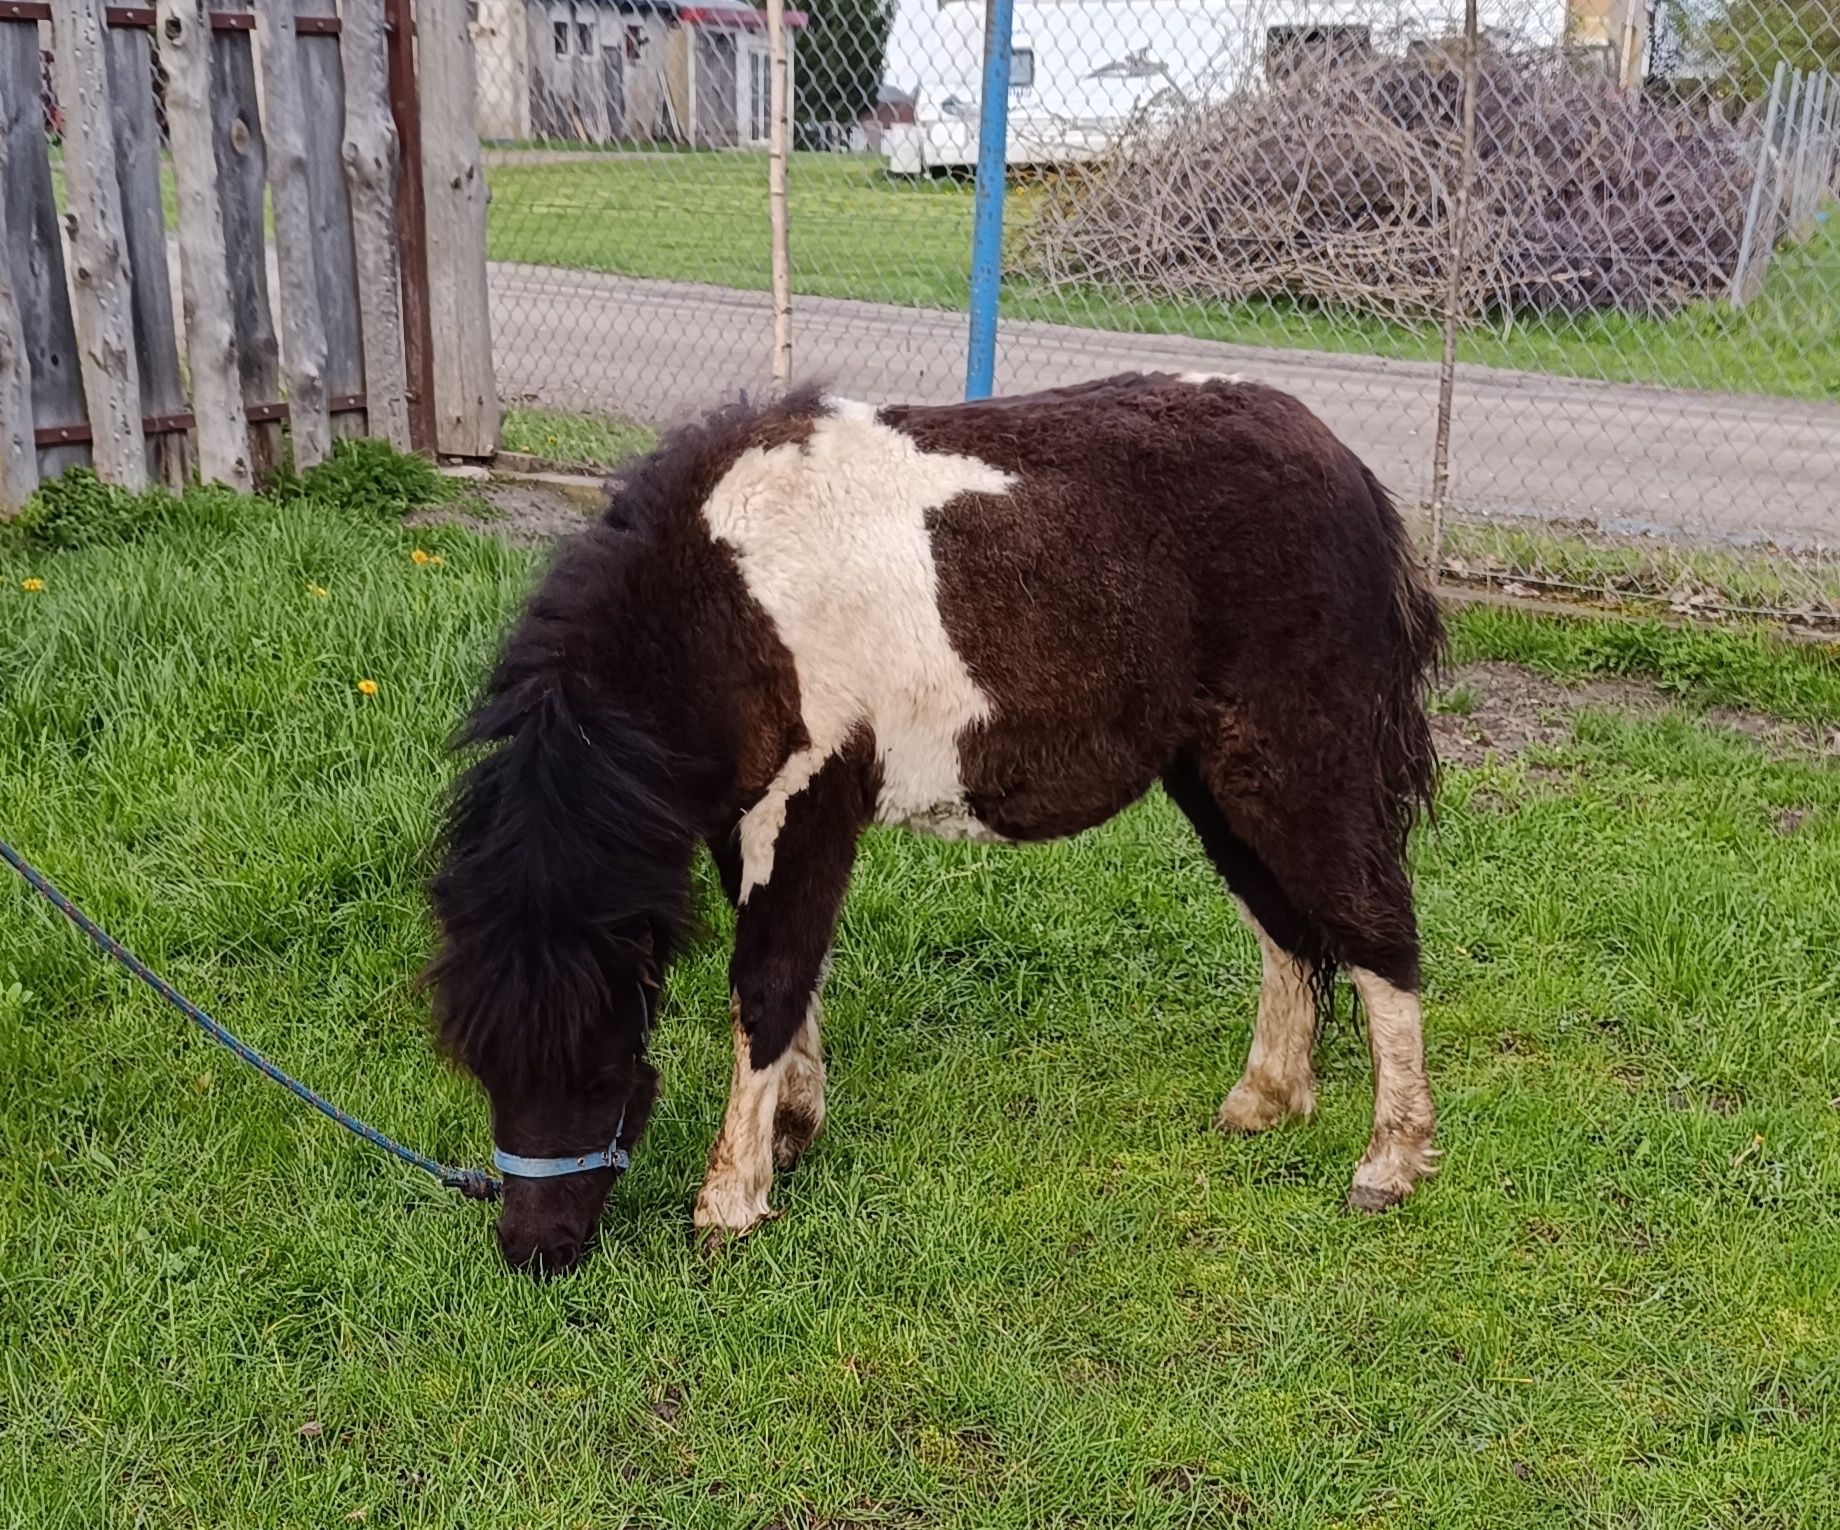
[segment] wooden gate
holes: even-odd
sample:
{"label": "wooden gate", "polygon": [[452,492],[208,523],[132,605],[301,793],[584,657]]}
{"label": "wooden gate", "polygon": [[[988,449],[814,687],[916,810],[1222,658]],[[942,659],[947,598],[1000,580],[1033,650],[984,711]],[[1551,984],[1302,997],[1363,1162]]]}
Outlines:
{"label": "wooden gate", "polygon": [[474,117],[474,73],[464,0],[158,0],[154,8],[77,0],[0,0],[0,510],[16,508],[42,478],[81,462],[122,486],[198,477],[243,488],[280,465],[285,424],[299,470],[325,458],[336,435],[372,434],[405,448],[476,458],[495,451],[498,425],[486,296],[485,197]]}

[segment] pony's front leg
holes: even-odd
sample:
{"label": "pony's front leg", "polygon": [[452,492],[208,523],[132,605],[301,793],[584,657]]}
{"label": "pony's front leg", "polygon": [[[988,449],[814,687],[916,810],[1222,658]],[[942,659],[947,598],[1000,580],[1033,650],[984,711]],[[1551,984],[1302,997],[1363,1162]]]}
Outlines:
{"label": "pony's front leg", "polygon": [[776,1155],[787,1162],[815,1137],[823,1118],[823,1069],[816,1036],[819,997],[834,930],[853,862],[856,839],[872,808],[872,782],[864,752],[855,749],[830,757],[814,770],[809,758],[796,756],[739,827],[741,882],[731,984],[734,1058],[729,1101],[693,1215],[699,1241],[706,1249],[749,1232],[772,1214],[769,1200]]}

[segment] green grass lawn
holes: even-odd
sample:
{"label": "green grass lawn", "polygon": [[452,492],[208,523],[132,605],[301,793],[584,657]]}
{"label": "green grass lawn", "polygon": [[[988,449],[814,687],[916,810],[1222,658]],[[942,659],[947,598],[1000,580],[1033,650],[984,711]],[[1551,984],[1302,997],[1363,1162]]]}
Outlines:
{"label": "green grass lawn", "polygon": [[653,428],[621,416],[530,407],[517,407],[505,410],[500,437],[500,448],[566,466],[597,468],[611,467],[650,449],[658,437]]}
{"label": "green grass lawn", "polygon": [[[1244,1056],[1258,961],[1188,831],[1160,797],[1074,843],[1009,851],[872,835],[847,907],[829,994],[830,1130],[776,1197],[786,1216],[709,1268],[689,1251],[689,1209],[728,1080],[723,906],[699,872],[716,935],[673,974],[658,1040],[665,1098],[594,1257],[575,1278],[541,1287],[501,1269],[485,1209],[438,1191],[301,1109],[97,958],[11,877],[0,883],[0,1334],[0,1502],[17,1525],[837,1526],[1833,1526],[1840,1498],[1840,774],[1708,726],[1705,706],[1748,703],[1807,720],[1840,716],[1840,659],[1751,637],[1477,615],[1458,623],[1461,654],[1661,676],[1679,709],[1648,720],[1594,713],[1533,758],[1452,774],[1417,858],[1445,1171],[1398,1215],[1353,1220],[1338,1209],[1371,1112],[1364,1043],[1346,1020],[1325,1037],[1318,1119],[1250,1142],[1203,1130]],[[421,885],[445,739],[537,557],[458,529],[419,529],[300,504],[227,512],[155,529],[136,545],[52,554],[0,535],[0,827],[182,990],[343,1103],[427,1151],[478,1163],[489,1149],[482,1101],[433,1059],[412,978],[430,950]]]}
{"label": "green grass lawn", "polygon": [[[766,160],[757,154],[704,154],[489,165],[491,257],[765,291],[771,282]],[[1464,361],[1596,379],[1840,400],[1840,226],[1830,222],[1809,245],[1779,254],[1765,292],[1742,312],[1707,303],[1659,323],[1614,314],[1526,321],[1464,335],[1460,353]],[[797,293],[956,309],[967,302],[973,191],[966,183],[891,181],[872,158],[800,153],[789,169],[793,284]],[[1250,345],[1307,348],[1434,362],[1442,352],[1438,326],[1395,324],[1356,314],[1268,301],[1229,306],[1158,301],[1097,289],[1050,293],[1016,269],[1005,286],[1004,311],[1010,315],[1126,331],[1187,334]],[[1011,264],[1041,190],[1016,186],[1007,198],[1007,242]]]}

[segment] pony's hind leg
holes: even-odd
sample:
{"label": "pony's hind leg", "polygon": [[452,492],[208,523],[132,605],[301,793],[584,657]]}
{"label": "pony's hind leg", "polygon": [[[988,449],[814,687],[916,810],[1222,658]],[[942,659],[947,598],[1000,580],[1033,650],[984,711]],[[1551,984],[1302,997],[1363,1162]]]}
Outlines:
{"label": "pony's hind leg", "polygon": [[1244,1072],[1216,1113],[1215,1126],[1223,1131],[1259,1133],[1291,1118],[1308,1118],[1315,1110],[1313,1055],[1317,1018],[1315,1001],[1301,959],[1279,948],[1242,903],[1242,913],[1258,938],[1262,961],[1262,981],[1254,1032]]}
{"label": "pony's hind leg", "polygon": [[[1397,1204],[1436,1169],[1435,1110],[1424,1066],[1418,937],[1412,894],[1396,832],[1376,810],[1372,789],[1352,764],[1346,780],[1313,779],[1307,794],[1273,784],[1296,779],[1249,753],[1238,730],[1223,730],[1230,741],[1198,759],[1187,788],[1205,787],[1230,832],[1225,844],[1242,855],[1243,900],[1281,949],[1308,956],[1313,989],[1339,967],[1352,979],[1366,1015],[1375,1082],[1374,1127],[1347,1200],[1353,1209],[1378,1212]],[[1326,747],[1309,752],[1318,761],[1352,758]]]}
{"label": "pony's hind leg", "polygon": [[1357,1167],[1347,1202],[1352,1209],[1380,1212],[1400,1203],[1422,1179],[1434,1173],[1439,1150],[1434,1146],[1435,1112],[1424,1065],[1421,1005],[1416,983],[1404,988],[1376,972],[1352,965],[1348,972],[1360,996],[1367,1019],[1375,1082],[1374,1121],[1369,1146]]}
{"label": "pony's hind leg", "polygon": [[1214,1120],[1217,1129],[1256,1134],[1292,1117],[1310,1117],[1316,1107],[1312,1055],[1317,1029],[1317,955],[1311,931],[1248,844],[1238,837],[1191,761],[1174,764],[1165,775],[1165,788],[1194,825],[1205,850],[1237,900],[1243,917],[1257,938],[1261,953],[1262,981],[1254,1032],[1243,1075],[1225,1098]]}

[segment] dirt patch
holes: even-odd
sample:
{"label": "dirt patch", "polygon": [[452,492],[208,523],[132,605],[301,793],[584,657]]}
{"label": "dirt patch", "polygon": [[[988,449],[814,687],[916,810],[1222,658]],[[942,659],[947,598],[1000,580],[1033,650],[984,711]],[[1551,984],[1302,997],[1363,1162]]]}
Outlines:
{"label": "dirt patch", "polygon": [[411,514],[404,523],[411,525],[440,523],[457,524],[523,545],[541,544],[580,530],[598,513],[597,507],[560,490],[541,484],[512,481],[469,483],[465,497],[452,504]]}
{"label": "dirt patch", "polygon": [[1522,756],[1537,746],[1560,746],[1572,741],[1574,720],[1581,711],[1597,706],[1652,717],[1665,709],[1665,704],[1652,688],[1620,680],[1598,680],[1570,686],[1515,665],[1491,661],[1465,665],[1453,673],[1437,696],[1432,726],[1440,757],[1447,763],[1466,768],[1480,767],[1492,757],[1504,759]]}
{"label": "dirt patch", "polygon": [[[1450,675],[1436,698],[1432,727],[1440,757],[1450,765],[1473,769],[1491,760],[1522,757],[1537,746],[1557,747],[1571,743],[1576,717],[1586,709],[1605,709],[1650,719],[1677,703],[1650,684],[1618,679],[1599,679],[1571,685],[1513,664],[1489,661],[1463,666]],[[1840,731],[1815,729],[1766,714],[1722,708],[1704,713],[1708,725],[1740,732],[1779,756],[1840,758]]]}

